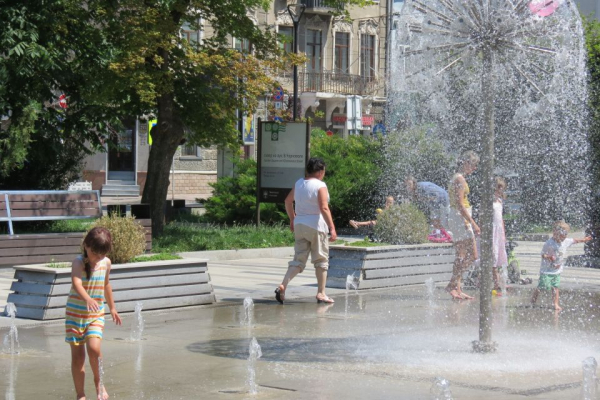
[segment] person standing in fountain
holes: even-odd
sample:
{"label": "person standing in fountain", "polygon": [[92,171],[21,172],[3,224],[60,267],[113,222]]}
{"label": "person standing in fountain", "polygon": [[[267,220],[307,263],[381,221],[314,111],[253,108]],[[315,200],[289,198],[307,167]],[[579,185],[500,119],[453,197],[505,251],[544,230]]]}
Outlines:
{"label": "person standing in fountain", "polygon": [[112,318],[117,325],[121,325],[121,318],[116,310],[109,278],[111,262],[106,256],[112,248],[112,239],[109,231],[105,228],[97,227],[90,230],[85,237],[82,245],[84,253],[73,261],[71,274],[72,286],[66,305],[66,317],[65,321],[66,335],[65,341],[71,345],[71,371],[78,400],[84,398],[86,348],[94,378],[98,400],[105,400],[109,397],[105,389],[100,383],[99,361],[102,357],[101,350],[101,344],[104,330],[105,300],[108,304]]}
{"label": "person standing in fountain", "polygon": [[531,301],[532,305],[536,303],[540,290],[547,290],[552,289],[553,303],[556,311],[561,311],[562,309],[559,305],[559,291],[560,277],[566,258],[567,249],[574,244],[587,242],[591,240],[591,235],[581,239],[566,238],[570,230],[570,226],[564,221],[559,221],[554,224],[552,238],[545,242],[541,254],[541,259],[540,276],[538,286],[533,293]]}
{"label": "person standing in fountain", "polygon": [[495,177],[495,190],[493,206],[493,250],[494,262],[492,270],[492,274],[494,283],[494,288],[497,292],[501,291],[498,268],[507,267],[508,263],[508,258],[506,250],[506,242],[505,227],[503,219],[503,200],[505,197],[505,191],[507,186],[505,178],[500,177]]}
{"label": "person standing in fountain", "polygon": [[[335,302],[325,294],[325,287],[329,262],[329,247],[328,240],[332,242],[337,239],[337,235],[330,210],[328,206],[329,194],[326,184],[322,181],[325,175],[326,164],[319,158],[311,158],[307,164],[305,177],[298,180],[294,187],[285,199],[285,207],[290,220],[290,228],[295,237],[294,259],[289,264],[287,272],[282,282],[275,291],[276,300],[283,305],[285,298],[285,292],[290,281],[299,273],[303,272],[310,253],[318,283],[317,302],[331,303]],[[326,237],[330,232],[330,238]]]}
{"label": "person standing in fountain", "polygon": [[470,191],[465,177],[473,173],[477,168],[479,161],[478,155],[472,151],[465,151],[458,160],[457,171],[452,178],[449,184],[449,201],[450,205],[448,215],[448,228],[452,233],[452,237],[455,249],[455,258],[452,277],[446,289],[454,299],[473,299],[473,297],[462,292],[461,287],[462,275],[478,257],[476,244],[474,234],[480,235],[480,229],[473,219],[471,212],[471,206],[468,199],[468,195]]}

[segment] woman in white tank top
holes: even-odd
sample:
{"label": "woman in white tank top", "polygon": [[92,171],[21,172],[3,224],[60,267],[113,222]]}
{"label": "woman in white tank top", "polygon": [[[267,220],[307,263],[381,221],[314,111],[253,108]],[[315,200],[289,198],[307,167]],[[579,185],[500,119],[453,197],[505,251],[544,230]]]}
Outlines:
{"label": "woman in white tank top", "polygon": [[290,281],[299,273],[303,272],[309,255],[314,266],[318,284],[318,291],[316,296],[317,302],[333,303],[334,301],[325,294],[329,255],[329,241],[335,241],[337,237],[334,224],[328,205],[329,201],[329,195],[326,184],[322,181],[325,174],[325,163],[320,158],[312,158],[307,162],[306,176],[298,180],[293,188],[286,198],[285,203],[287,213],[290,219],[290,229],[294,232],[295,240],[294,259],[289,262],[288,270],[282,282],[275,291],[276,300],[282,304],[285,298],[285,292]]}

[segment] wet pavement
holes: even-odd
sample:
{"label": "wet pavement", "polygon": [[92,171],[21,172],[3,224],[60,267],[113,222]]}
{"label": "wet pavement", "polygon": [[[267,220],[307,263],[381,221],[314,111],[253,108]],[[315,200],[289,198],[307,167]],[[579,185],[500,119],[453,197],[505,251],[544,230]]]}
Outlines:
{"label": "wet pavement", "polygon": [[[293,281],[284,307],[272,301],[272,290],[285,270],[287,258],[227,260],[208,264],[219,303],[211,306],[144,312],[145,326],[142,340],[136,343],[129,340],[133,314],[123,314],[124,326],[118,327],[108,320],[103,343],[105,383],[112,399],[172,399],[191,398],[214,399],[431,399],[433,380],[439,376],[449,379],[454,399],[581,399],[581,362],[587,357],[600,357],[600,343],[597,337],[600,300],[600,270],[567,267],[563,275],[561,301],[565,311],[558,313],[551,309],[549,296],[541,296],[538,307],[528,306],[533,285],[512,287],[507,296],[493,298],[494,320],[494,340],[500,345],[497,353],[484,355],[471,353],[471,343],[478,335],[479,301],[452,302],[440,286],[431,297],[423,286],[355,292],[329,291],[336,299],[335,305],[321,305],[314,302],[315,278],[310,269]],[[8,399],[72,399],[74,394],[70,372],[70,351],[64,340],[63,321],[44,323],[19,321],[20,355],[0,354],[0,391]],[[536,279],[541,243],[524,243],[518,248],[521,267]],[[247,385],[249,344],[253,336],[261,346],[263,355],[255,364],[259,394],[249,395]],[[242,326],[243,312],[242,300],[246,295],[255,298],[253,327]],[[93,394],[93,384],[88,371],[87,394]],[[2,339],[8,332],[7,328],[0,328]]]}
{"label": "wet pavement", "polygon": [[[470,341],[477,339],[478,301],[451,301],[440,287],[430,299],[425,287],[412,287],[338,296],[333,307],[304,299],[288,302],[283,307],[271,301],[256,301],[253,327],[242,326],[243,305],[199,307],[144,313],[145,325],[142,341],[128,341],[133,314],[124,314],[124,326],[118,327],[108,321],[103,343],[105,384],[113,399],[168,399],[191,398],[216,399],[286,399],[391,398],[429,399],[433,380],[437,375],[449,379],[454,399],[517,398],[552,399],[577,398],[580,390],[582,360],[588,356],[600,357],[600,344],[597,337],[599,294],[565,290],[563,298],[564,311],[559,314],[548,308],[549,298],[534,309],[527,305],[530,289],[514,288],[508,297],[494,297],[494,336],[500,347],[496,354],[472,354]],[[73,397],[69,349],[65,343],[62,323],[19,327],[20,355],[0,355],[0,372],[4,378],[1,387],[7,398],[26,399],[67,399]],[[246,392],[248,347],[251,337],[256,337],[264,354],[255,367],[259,393],[253,397]],[[88,394],[94,393],[88,374]]]}

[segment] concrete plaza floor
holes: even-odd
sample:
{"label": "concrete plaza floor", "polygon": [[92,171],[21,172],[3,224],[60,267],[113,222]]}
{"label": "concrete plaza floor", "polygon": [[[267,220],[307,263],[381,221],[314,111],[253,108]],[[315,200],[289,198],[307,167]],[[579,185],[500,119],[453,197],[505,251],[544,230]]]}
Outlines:
{"label": "concrete plaza floor", "polygon": [[[145,328],[142,341],[129,341],[133,314],[124,314],[122,328],[108,321],[103,346],[106,388],[113,399],[171,399],[190,398],[213,399],[430,399],[432,383],[436,375],[449,379],[454,399],[580,399],[581,361],[588,356],[600,357],[598,310],[600,299],[600,271],[568,267],[563,276],[562,313],[556,313],[547,307],[548,297],[536,309],[527,306],[532,285],[514,287],[507,297],[494,297],[494,337],[499,345],[498,353],[485,355],[472,354],[470,341],[477,339],[478,301],[452,302],[440,286],[430,298],[422,286],[350,293],[328,290],[337,299],[334,305],[319,305],[314,301],[315,279],[310,267],[293,282],[284,307],[272,301],[273,291],[285,271],[288,257],[211,261],[209,270],[219,303],[211,306],[144,312]],[[46,323],[19,321],[20,355],[0,354],[0,391],[8,399],[69,399],[74,397],[70,372],[70,356],[62,321]],[[258,395],[247,394],[248,343],[253,336],[261,344],[263,356],[256,364]],[[522,267],[534,278],[538,277],[540,243],[520,242],[518,257]],[[251,327],[241,325],[243,298],[248,296],[255,300],[254,322]],[[3,271],[0,288],[10,279],[7,271]],[[91,377],[88,373],[88,396],[93,394]],[[8,331],[4,322],[0,334],[3,338]],[[569,254],[577,254],[581,248],[577,247]]]}

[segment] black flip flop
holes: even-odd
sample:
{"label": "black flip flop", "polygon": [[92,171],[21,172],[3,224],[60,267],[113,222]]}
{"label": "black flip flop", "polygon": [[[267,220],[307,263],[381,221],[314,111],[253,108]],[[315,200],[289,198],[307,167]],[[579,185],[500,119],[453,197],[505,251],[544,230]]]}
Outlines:
{"label": "black flip flop", "polygon": [[275,289],[275,297],[277,301],[281,304],[283,304],[283,299],[281,297],[281,293],[279,288]]}

